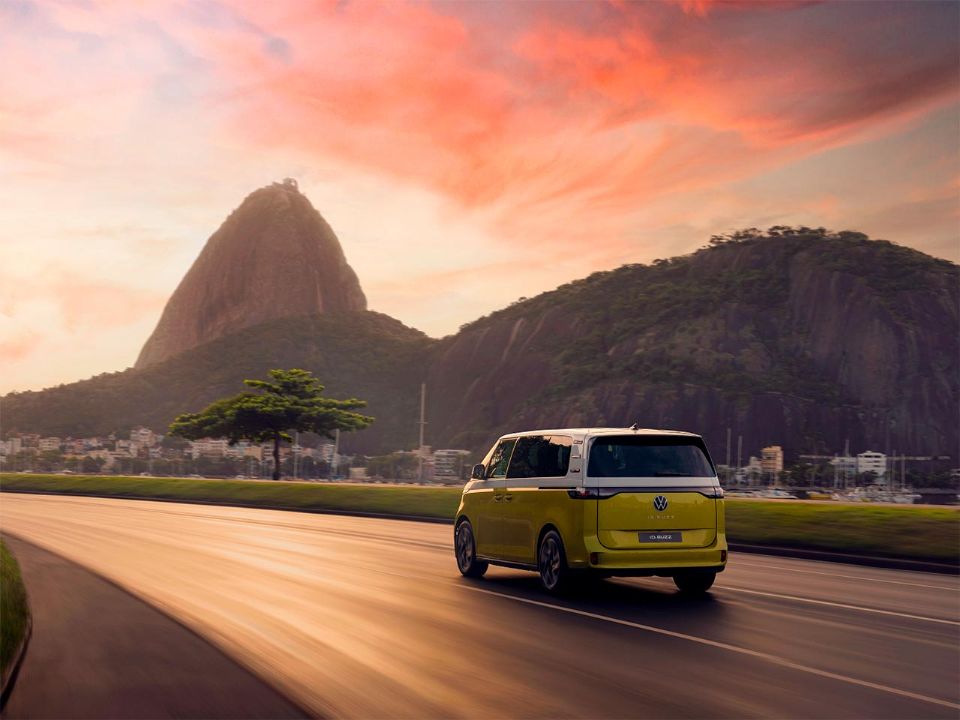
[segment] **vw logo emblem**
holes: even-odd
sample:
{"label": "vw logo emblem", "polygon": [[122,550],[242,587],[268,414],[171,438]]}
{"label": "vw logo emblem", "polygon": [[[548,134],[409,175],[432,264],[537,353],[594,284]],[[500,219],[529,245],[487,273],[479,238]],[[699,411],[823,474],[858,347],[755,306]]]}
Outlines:
{"label": "vw logo emblem", "polygon": [[666,497],[662,495],[658,495],[653,499],[653,504],[655,509],[660,512],[664,511],[668,505],[668,501]]}

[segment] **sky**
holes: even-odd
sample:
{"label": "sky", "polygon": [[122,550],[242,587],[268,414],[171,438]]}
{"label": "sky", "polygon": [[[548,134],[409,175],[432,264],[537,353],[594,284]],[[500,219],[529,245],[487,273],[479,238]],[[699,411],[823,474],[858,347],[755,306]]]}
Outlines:
{"label": "sky", "polygon": [[454,3],[171,0],[78,0],[74,2],[1,0],[0,13],[0,391],[38,389],[130,367],[183,274],[222,221],[254,189],[290,176],[335,229],[371,306],[437,338],[486,313],[596,271],[693,252],[717,232],[782,224],[857,230],[958,262],[960,248],[960,2],[598,2]]}

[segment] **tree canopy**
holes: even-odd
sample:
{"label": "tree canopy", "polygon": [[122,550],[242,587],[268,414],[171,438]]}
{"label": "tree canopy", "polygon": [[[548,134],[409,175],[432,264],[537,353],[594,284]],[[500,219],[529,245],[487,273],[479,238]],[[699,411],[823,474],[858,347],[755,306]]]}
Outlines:
{"label": "tree canopy", "polygon": [[322,396],[324,386],[309,371],[298,369],[285,370],[275,369],[269,371],[270,380],[243,380],[246,385],[261,392],[245,392],[215,401],[199,413],[185,413],[178,416],[170,426],[170,433],[191,440],[206,438],[226,438],[231,445],[245,439],[254,442],[273,441],[274,479],[280,479],[279,449],[281,440],[292,441],[291,432],[311,432],[332,438],[336,430],[351,431],[364,429],[373,422],[374,418],[354,412],[366,405],[365,401],[353,398],[342,400]]}

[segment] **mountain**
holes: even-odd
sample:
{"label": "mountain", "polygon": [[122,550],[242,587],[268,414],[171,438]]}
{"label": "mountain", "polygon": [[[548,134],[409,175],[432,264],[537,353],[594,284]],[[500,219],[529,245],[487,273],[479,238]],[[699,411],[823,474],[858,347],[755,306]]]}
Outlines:
{"label": "mountain", "polygon": [[[917,455],[960,455],[957,409],[960,401],[960,266],[854,232],[774,228],[712,239],[711,246],[687,256],[597,273],[479,319],[438,341],[383,315],[362,310],[302,314],[268,320],[237,330],[225,325],[222,336],[149,365],[39,392],[12,393],[2,399],[3,430],[79,436],[125,430],[140,423],[162,432],[177,413],[199,409],[213,399],[241,390],[243,378],[263,376],[271,367],[303,367],[320,377],[332,397],[356,396],[366,399],[377,421],[369,430],[343,437],[346,452],[379,453],[416,445],[420,382],[427,382],[427,442],[435,447],[462,447],[480,452],[504,431],[542,427],[632,424],[702,432],[718,462],[725,461],[727,428],[731,430],[733,453],[742,434],[744,459],[768,444],[781,444],[788,453],[833,454],[849,440],[852,450],[904,451]],[[255,270],[239,267],[226,271],[237,277]],[[237,255],[232,263],[250,263],[249,256]],[[280,188],[296,204],[299,193]],[[286,278],[266,268],[262,277]],[[264,197],[276,198],[275,186]]]}
{"label": "mountain", "polygon": [[161,362],[192,348],[238,331],[273,319],[320,313],[366,310],[366,300],[356,275],[348,264],[336,235],[291,179],[257,190],[249,195],[212,236],[169,300],[156,328],[141,350],[135,367],[144,368]]}
{"label": "mountain", "polygon": [[782,228],[769,235],[752,231],[714,240],[715,245],[689,256],[598,273],[480,319],[439,343],[428,372],[427,386],[435,389],[429,407],[434,446],[482,447],[499,431],[524,428],[599,425],[681,428],[704,433],[718,462],[726,460],[726,432],[730,427],[735,461],[737,436],[742,434],[746,455],[775,442],[794,452],[830,453],[841,450],[848,438],[853,448],[958,456],[957,410],[960,405],[959,269],[955,264],[860,234]]}
{"label": "mountain", "polygon": [[437,342],[389,317],[369,310],[276,319],[218,339],[145,368],[100,375],[90,379],[37,392],[11,393],[2,399],[4,431],[33,429],[47,435],[80,437],[124,432],[139,424],[164,432],[176,414],[199,410],[217,398],[243,391],[244,378],[263,378],[269,369],[298,367],[310,370],[325,384],[325,394],[334,398],[357,397],[370,401],[364,412],[377,418],[373,427],[353,435],[345,446],[360,452],[414,445],[416,441],[423,359]]}

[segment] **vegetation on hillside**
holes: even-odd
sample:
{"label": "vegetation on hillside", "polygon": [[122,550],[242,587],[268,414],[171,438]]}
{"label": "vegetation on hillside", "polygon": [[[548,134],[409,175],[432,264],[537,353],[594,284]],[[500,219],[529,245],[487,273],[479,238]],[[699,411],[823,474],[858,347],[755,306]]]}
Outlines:
{"label": "vegetation on hillside", "polygon": [[158,365],[143,369],[100,375],[88,380],[37,392],[11,393],[3,398],[4,432],[35,432],[63,437],[117,434],[125,437],[130,428],[141,424],[162,433],[179,413],[194,411],[235,390],[246,378],[264,375],[272,367],[300,367],[323,379],[326,393],[333,397],[354,395],[368,399],[368,412],[379,419],[377,424],[351,441],[356,449],[414,447],[417,437],[412,418],[416,418],[425,354],[437,342],[385,315],[367,311],[346,313],[298,317],[274,321],[207,344]]}
{"label": "vegetation on hillside", "polygon": [[[720,389],[736,397],[764,392],[786,392],[823,403],[852,402],[853,398],[843,397],[834,377],[826,377],[816,368],[802,334],[795,329],[788,304],[792,265],[798,256],[808,256],[817,266],[860,279],[877,292],[877,299],[902,320],[899,293],[918,289],[941,277],[954,284],[960,283],[960,266],[887,241],[870,239],[860,232],[776,226],[764,231],[753,228],[711,237],[710,244],[690,255],[601,271],[462,326],[461,330],[480,330],[494,323],[509,323],[551,312],[578,320],[578,342],[570,343],[558,337],[552,351],[559,381],[547,395],[560,397],[585,384],[629,378],[649,383],[694,383]],[[763,367],[750,367],[723,346],[718,327],[730,309],[738,309],[747,321],[741,329],[741,345],[752,345],[768,360]],[[623,339],[651,339],[641,347],[624,348]]]}
{"label": "vegetation on hillside", "polygon": [[[154,367],[111,374],[41,392],[13,393],[3,398],[4,433],[20,431],[66,436],[124,433],[140,423],[161,432],[179,412],[196,411],[232,390],[244,379],[277,367],[301,367],[324,379],[329,395],[365,397],[378,424],[349,440],[345,451],[378,454],[416,445],[419,384],[444,359],[446,350],[467,336],[518,327],[535,328],[544,317],[562,319],[523,347],[525,356],[549,382],[543,390],[524,390],[531,383],[505,376],[515,369],[499,362],[444,374],[453,386],[430,388],[433,417],[441,415],[436,403],[454,404],[481,374],[499,372],[486,382],[492,387],[515,379],[520,403],[504,411],[493,392],[429,428],[432,444],[477,449],[499,433],[503,416],[536,415],[536,409],[579,403],[586,418],[603,416],[600,397],[606,387],[655,390],[662,397],[692,387],[709,389],[715,397],[744,406],[761,394],[790,395],[816,407],[849,409],[877,427],[890,407],[865,406],[859,385],[846,383],[836,365],[815,356],[808,332],[862,310],[861,327],[881,327],[890,341],[884,352],[920,347],[930,357],[923,366],[904,361],[906,370],[915,373],[886,384],[937,399],[951,396],[949,380],[957,358],[940,331],[960,285],[960,268],[955,264],[855,232],[777,226],[764,231],[749,229],[711,238],[709,245],[690,255],[596,273],[469,323],[456,335],[438,341],[372,311],[279,319],[207,344]],[[797,319],[796,312],[816,300],[819,286],[801,286],[804,278],[826,269],[838,290],[818,319]],[[947,444],[956,427],[945,428],[938,405],[917,431],[939,448]],[[810,448],[826,442],[821,437],[776,437],[788,446]],[[843,306],[845,297],[859,291],[860,306]],[[910,421],[909,410],[900,409],[898,432]],[[857,361],[851,360],[848,373],[858,373]],[[816,434],[816,427],[803,427],[799,432]],[[901,392],[905,409],[911,400]]]}

